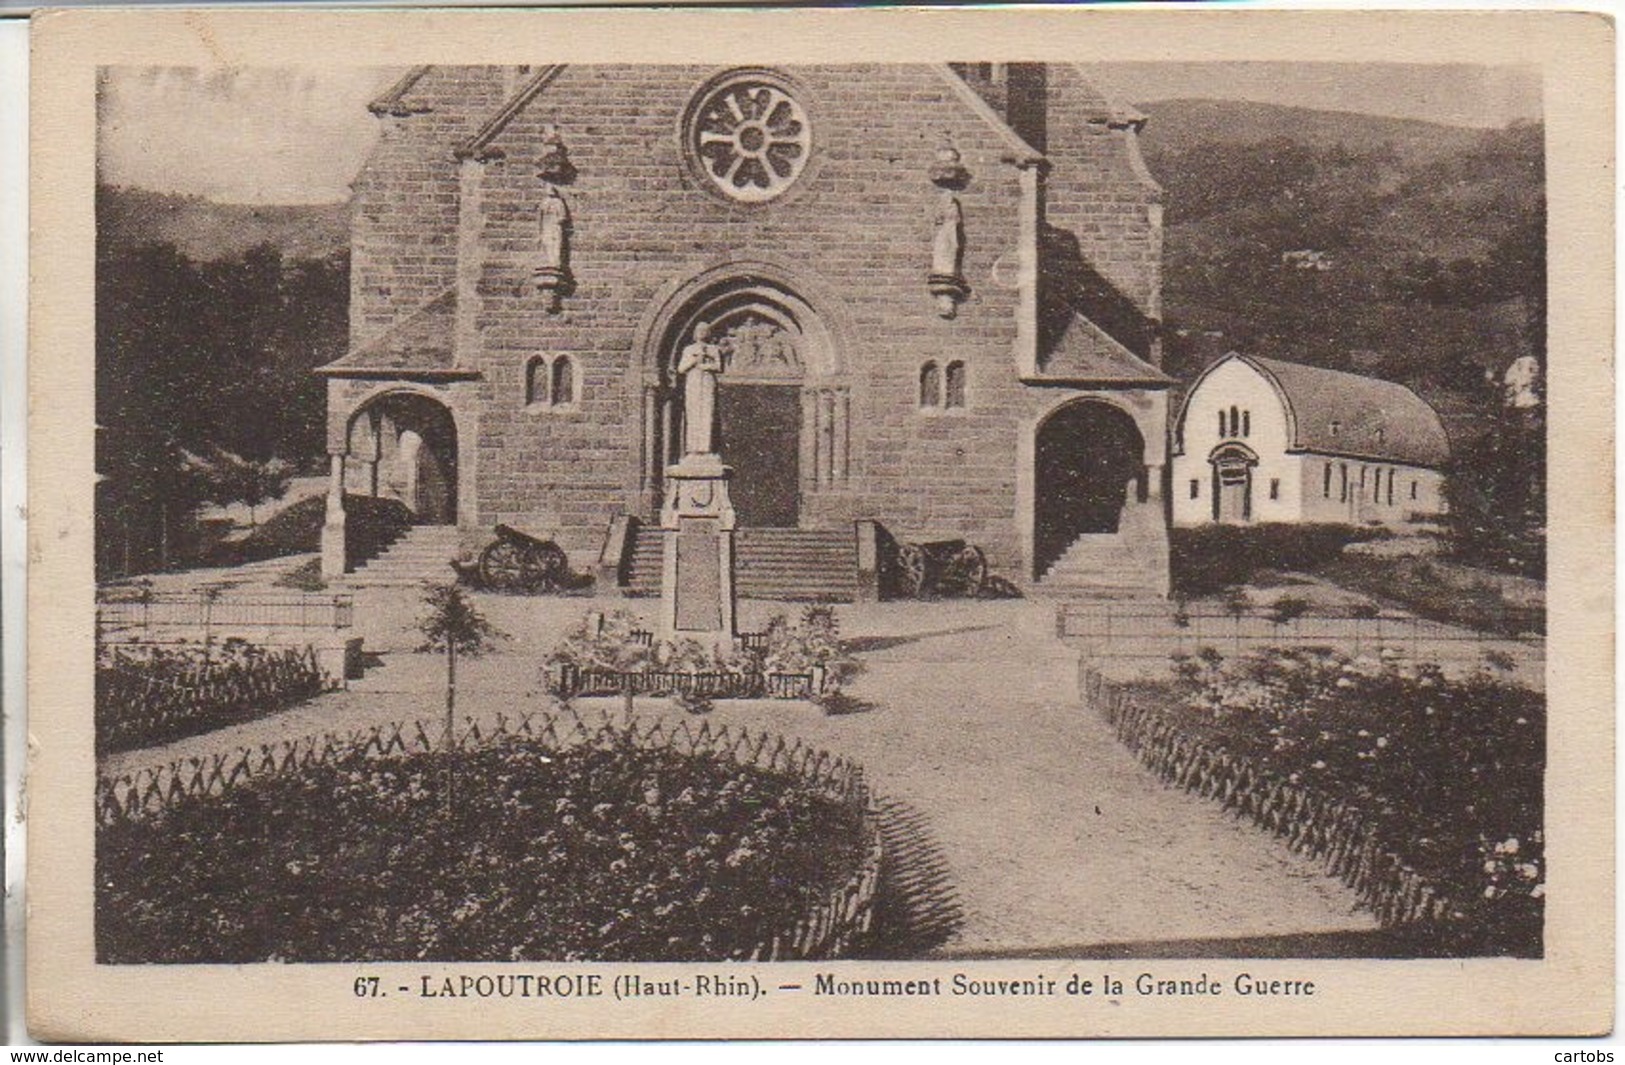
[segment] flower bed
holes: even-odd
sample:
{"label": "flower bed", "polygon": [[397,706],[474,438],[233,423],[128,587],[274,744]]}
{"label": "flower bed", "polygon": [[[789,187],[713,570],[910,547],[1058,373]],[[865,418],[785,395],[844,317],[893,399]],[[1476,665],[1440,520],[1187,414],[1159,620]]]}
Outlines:
{"label": "flower bed", "polygon": [[130,644],[100,648],[95,673],[97,751],[110,752],[154,745],[272,713],[320,693],[328,686],[312,649],[270,649],[230,639],[217,647]]}
{"label": "flower bed", "polygon": [[347,741],[312,740],[100,783],[97,856],[97,957],[103,962],[702,960],[836,956],[867,929],[879,862],[878,837],[858,769],[811,749],[724,729],[586,723],[570,711],[466,736],[453,752],[435,749],[427,728],[382,730]]}
{"label": "flower bed", "polygon": [[1228,663],[1211,651],[1183,665],[1174,686],[1121,692],[1095,676],[1090,692],[1140,759],[1171,783],[1223,801],[1318,857],[1360,893],[1386,925],[1422,927],[1437,948],[1453,953],[1538,956],[1542,949],[1544,704],[1541,696],[1484,672],[1464,681],[1447,681],[1436,668],[1351,659],[1323,650],[1277,648]]}
{"label": "flower bed", "polygon": [[840,642],[834,613],[828,606],[808,606],[799,624],[791,625],[782,615],[772,619],[764,632],[744,639],[736,650],[722,654],[691,639],[654,639],[628,611],[590,616],[555,649],[547,660],[548,688],[558,696],[672,694],[698,699],[731,698],[813,699],[834,694],[856,671],[856,663]]}

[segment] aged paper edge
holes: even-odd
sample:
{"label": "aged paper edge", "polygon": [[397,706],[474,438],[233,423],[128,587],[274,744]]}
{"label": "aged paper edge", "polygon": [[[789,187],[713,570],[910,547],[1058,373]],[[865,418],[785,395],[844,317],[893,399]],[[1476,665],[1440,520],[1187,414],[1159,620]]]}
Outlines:
{"label": "aged paper edge", "polygon": [[[314,1039],[1186,1036],[1599,1034],[1612,1028],[1613,902],[1613,25],[1600,14],[1475,12],[738,11],[214,11],[53,11],[35,16],[32,91],[31,509],[29,556],[30,771],[28,989],[30,1027],[36,1038],[87,1041],[289,1041]],[[1544,960],[1157,962],[1159,972],[1189,976],[1205,970],[1316,980],[1322,995],[1261,1005],[1239,999],[1057,1000],[763,1000],[744,1009],[726,999],[661,1005],[574,1001],[358,1001],[349,988],[364,966],[96,967],[92,952],[91,545],[95,67],[118,63],[196,66],[522,62],[694,61],[714,62],[931,61],[987,56],[1077,61],[1250,60],[1522,63],[1543,68],[1547,125],[1550,265],[1550,404],[1563,412],[1551,424],[1548,823],[1549,901]],[[775,980],[836,968],[844,975],[1053,975],[1061,961],[777,964]],[[366,965],[384,975],[507,971],[505,966]],[[588,965],[608,978],[630,966]]]}

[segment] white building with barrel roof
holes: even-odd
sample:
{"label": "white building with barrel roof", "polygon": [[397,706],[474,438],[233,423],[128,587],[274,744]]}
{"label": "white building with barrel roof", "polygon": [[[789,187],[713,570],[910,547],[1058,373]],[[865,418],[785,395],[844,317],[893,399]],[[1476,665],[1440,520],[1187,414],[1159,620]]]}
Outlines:
{"label": "white building with barrel roof", "polygon": [[1172,464],[1172,517],[1175,524],[1285,522],[1332,522],[1391,525],[1435,516],[1445,511],[1444,471],[1449,455],[1449,443],[1438,413],[1412,390],[1395,382],[1278,360],[1230,353],[1209,366],[1191,385],[1176,423]]}

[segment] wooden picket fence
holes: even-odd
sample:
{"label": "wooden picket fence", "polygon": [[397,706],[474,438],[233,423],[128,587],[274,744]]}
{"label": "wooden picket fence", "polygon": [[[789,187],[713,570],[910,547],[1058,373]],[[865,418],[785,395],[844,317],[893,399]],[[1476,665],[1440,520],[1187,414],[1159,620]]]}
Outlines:
{"label": "wooden picket fence", "polygon": [[1081,681],[1086,701],[1103,714],[1123,743],[1164,782],[1219,802],[1287,841],[1294,851],[1322,860],[1327,871],[1351,887],[1385,927],[1443,925],[1460,906],[1444,886],[1420,874],[1380,843],[1376,823],[1359,808],[1314,788],[1293,782],[1262,768],[1248,758],[1212,748],[1158,710],[1132,698],[1098,672],[1085,667]]}
{"label": "wooden picket fence", "polygon": [[228,644],[221,647],[133,645],[105,645],[95,673],[97,747],[104,751],[132,749],[265,715],[317,695],[330,687],[311,648],[269,648]]}
{"label": "wooden picket fence", "polygon": [[[882,855],[878,818],[861,766],[800,741],[742,728],[641,719],[604,709],[586,710],[563,705],[551,711],[498,717],[485,727],[468,718],[453,741],[459,750],[478,750],[515,739],[532,742],[547,750],[563,750],[583,745],[608,748],[629,744],[645,750],[667,750],[690,757],[712,757],[772,774],[791,776],[860,815],[862,858],[851,876],[827,893],[797,924],[735,954],[738,960],[812,960],[839,957],[870,932]],[[98,825],[159,815],[178,803],[223,792],[254,780],[354,757],[387,759],[445,750],[444,733],[438,722],[391,723],[342,735],[314,735],[173,762],[96,781],[95,798]]]}
{"label": "wooden picket fence", "polygon": [[621,695],[666,695],[678,693],[715,699],[752,698],[790,699],[811,699],[825,690],[826,671],[816,666],[807,673],[640,671],[584,669],[571,663],[560,663],[553,668],[549,682],[550,690],[562,698]]}

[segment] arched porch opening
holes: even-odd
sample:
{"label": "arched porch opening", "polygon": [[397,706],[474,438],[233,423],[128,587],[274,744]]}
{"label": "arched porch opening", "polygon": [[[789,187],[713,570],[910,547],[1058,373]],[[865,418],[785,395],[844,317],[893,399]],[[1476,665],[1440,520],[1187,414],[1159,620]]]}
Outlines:
{"label": "arched porch opening", "polygon": [[411,511],[417,524],[428,525],[457,523],[459,461],[457,432],[453,415],[444,403],[418,392],[385,392],[363,403],[351,416],[347,426],[345,488],[352,493],[399,500]]}
{"label": "arched porch opening", "polygon": [[1144,440],[1131,414],[1108,402],[1086,398],[1065,404],[1048,416],[1037,428],[1034,451],[1034,481],[1033,574],[1040,577],[1081,535],[1119,533],[1125,505],[1147,502],[1148,492]]}

